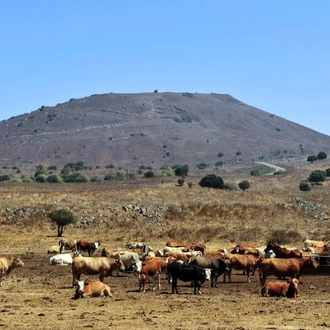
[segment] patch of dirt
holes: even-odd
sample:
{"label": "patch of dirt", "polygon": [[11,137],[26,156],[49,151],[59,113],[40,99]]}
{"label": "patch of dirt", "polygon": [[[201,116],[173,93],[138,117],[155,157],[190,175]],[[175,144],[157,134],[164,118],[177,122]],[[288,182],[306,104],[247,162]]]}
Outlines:
{"label": "patch of dirt", "polygon": [[[329,310],[330,306],[330,276],[301,276],[303,283],[300,287],[300,297],[295,299],[261,297],[258,274],[253,275],[251,284],[246,282],[246,278],[240,271],[232,274],[233,283],[222,283],[222,277],[218,278],[219,284],[217,288],[211,288],[208,282],[202,286],[202,295],[194,295],[189,283],[179,282],[179,295],[171,293],[171,288],[163,273],[160,291],[151,291],[152,284],[147,284],[147,290],[144,294],[138,291],[138,278],[131,273],[106,278],[104,282],[111,287],[113,298],[97,298],[73,299],[75,290],[72,286],[71,266],[56,266],[48,264],[50,255],[41,253],[35,254],[28,253],[20,257],[25,263],[23,268],[13,270],[0,290],[0,328],[5,329],[80,329],[84,328],[99,329],[246,329],[326,329],[330,328]],[[98,276],[82,276],[82,279],[98,280]]]}

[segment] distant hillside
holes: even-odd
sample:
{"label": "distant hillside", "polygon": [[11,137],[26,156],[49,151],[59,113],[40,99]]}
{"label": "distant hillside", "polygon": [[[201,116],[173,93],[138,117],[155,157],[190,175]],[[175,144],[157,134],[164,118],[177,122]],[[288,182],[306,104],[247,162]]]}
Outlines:
{"label": "distant hillside", "polygon": [[165,165],[187,164],[192,168],[203,162],[213,167],[220,162],[230,163],[239,161],[246,162],[261,159],[273,160],[285,157],[296,157],[322,151],[330,152],[330,137],[272,114],[245,104],[229,95],[221,94],[161,93],[109,94],[95,95],[58,104],[54,107],[45,105],[33,112],[14,117],[0,123],[0,166],[17,166],[25,168],[41,164],[45,166],[55,165],[61,169],[65,163],[82,161],[88,166],[98,166],[103,167],[111,163],[136,168],[143,164],[155,168]]}

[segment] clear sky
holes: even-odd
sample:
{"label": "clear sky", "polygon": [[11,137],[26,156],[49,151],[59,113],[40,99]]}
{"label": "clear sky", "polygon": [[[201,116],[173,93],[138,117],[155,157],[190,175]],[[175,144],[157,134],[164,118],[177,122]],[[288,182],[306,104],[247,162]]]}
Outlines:
{"label": "clear sky", "polygon": [[245,103],[326,134],[330,135],[330,0],[230,0],[55,0],[0,0],[0,33],[1,41],[0,64],[0,120],[36,110],[43,105],[54,106],[70,99],[111,92],[118,93],[160,92],[227,93]]}

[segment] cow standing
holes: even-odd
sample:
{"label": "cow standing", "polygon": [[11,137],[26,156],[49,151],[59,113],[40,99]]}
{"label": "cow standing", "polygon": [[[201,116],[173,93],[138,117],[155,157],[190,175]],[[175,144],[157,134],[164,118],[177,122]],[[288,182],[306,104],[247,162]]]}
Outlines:
{"label": "cow standing", "polygon": [[0,286],[4,285],[3,284],[3,281],[10,273],[13,269],[23,267],[24,265],[24,263],[17,257],[0,257]]}
{"label": "cow standing", "polygon": [[203,268],[199,266],[189,264],[185,264],[177,262],[174,262],[170,265],[169,270],[172,280],[172,293],[178,293],[177,283],[178,279],[185,282],[193,282],[194,288],[194,294],[201,294],[200,288],[202,284],[206,281],[210,280],[211,276],[211,270]]}
{"label": "cow standing", "polygon": [[86,251],[88,252],[88,256],[91,257],[96,250],[98,249],[99,245],[101,245],[100,242],[91,242],[84,240],[80,240],[76,241],[76,249],[81,253],[82,251]]}
{"label": "cow standing", "polygon": [[59,253],[63,254],[64,250],[69,250],[73,251],[77,250],[76,241],[77,240],[70,240],[62,239],[60,240],[59,241]]}
{"label": "cow standing", "polygon": [[218,283],[217,282],[218,277],[222,275],[228,268],[228,266],[224,260],[216,258],[208,258],[200,256],[198,257],[192,258],[188,264],[197,265],[203,268],[207,268],[211,269],[211,287],[217,287]]}
{"label": "cow standing", "polygon": [[259,267],[259,275],[260,283],[262,287],[265,285],[267,277],[273,275],[279,278],[286,277],[296,278],[299,279],[299,277],[305,268],[317,268],[317,262],[309,256],[305,258],[284,258],[264,259],[261,263]]}
{"label": "cow standing", "polygon": [[105,277],[110,276],[112,272],[118,269],[121,271],[125,271],[125,267],[122,261],[118,259],[118,260],[112,258],[104,257],[74,257],[72,264],[73,286],[75,286],[80,279],[81,274],[91,275],[95,275],[99,274],[100,280],[102,283]]}

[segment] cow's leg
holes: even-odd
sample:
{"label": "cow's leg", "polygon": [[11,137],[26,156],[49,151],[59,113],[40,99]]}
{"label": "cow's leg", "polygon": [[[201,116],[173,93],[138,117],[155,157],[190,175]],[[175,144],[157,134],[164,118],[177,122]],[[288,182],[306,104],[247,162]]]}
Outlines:
{"label": "cow's leg", "polygon": [[106,273],[105,271],[100,271],[100,282],[102,282],[103,284],[104,280]]}
{"label": "cow's leg", "polygon": [[179,294],[177,286],[177,279],[176,277],[172,277],[172,293],[173,295],[176,291],[177,294]]}
{"label": "cow's leg", "polygon": [[160,292],[161,288],[161,279],[160,272],[157,273],[158,283],[158,289]]}

